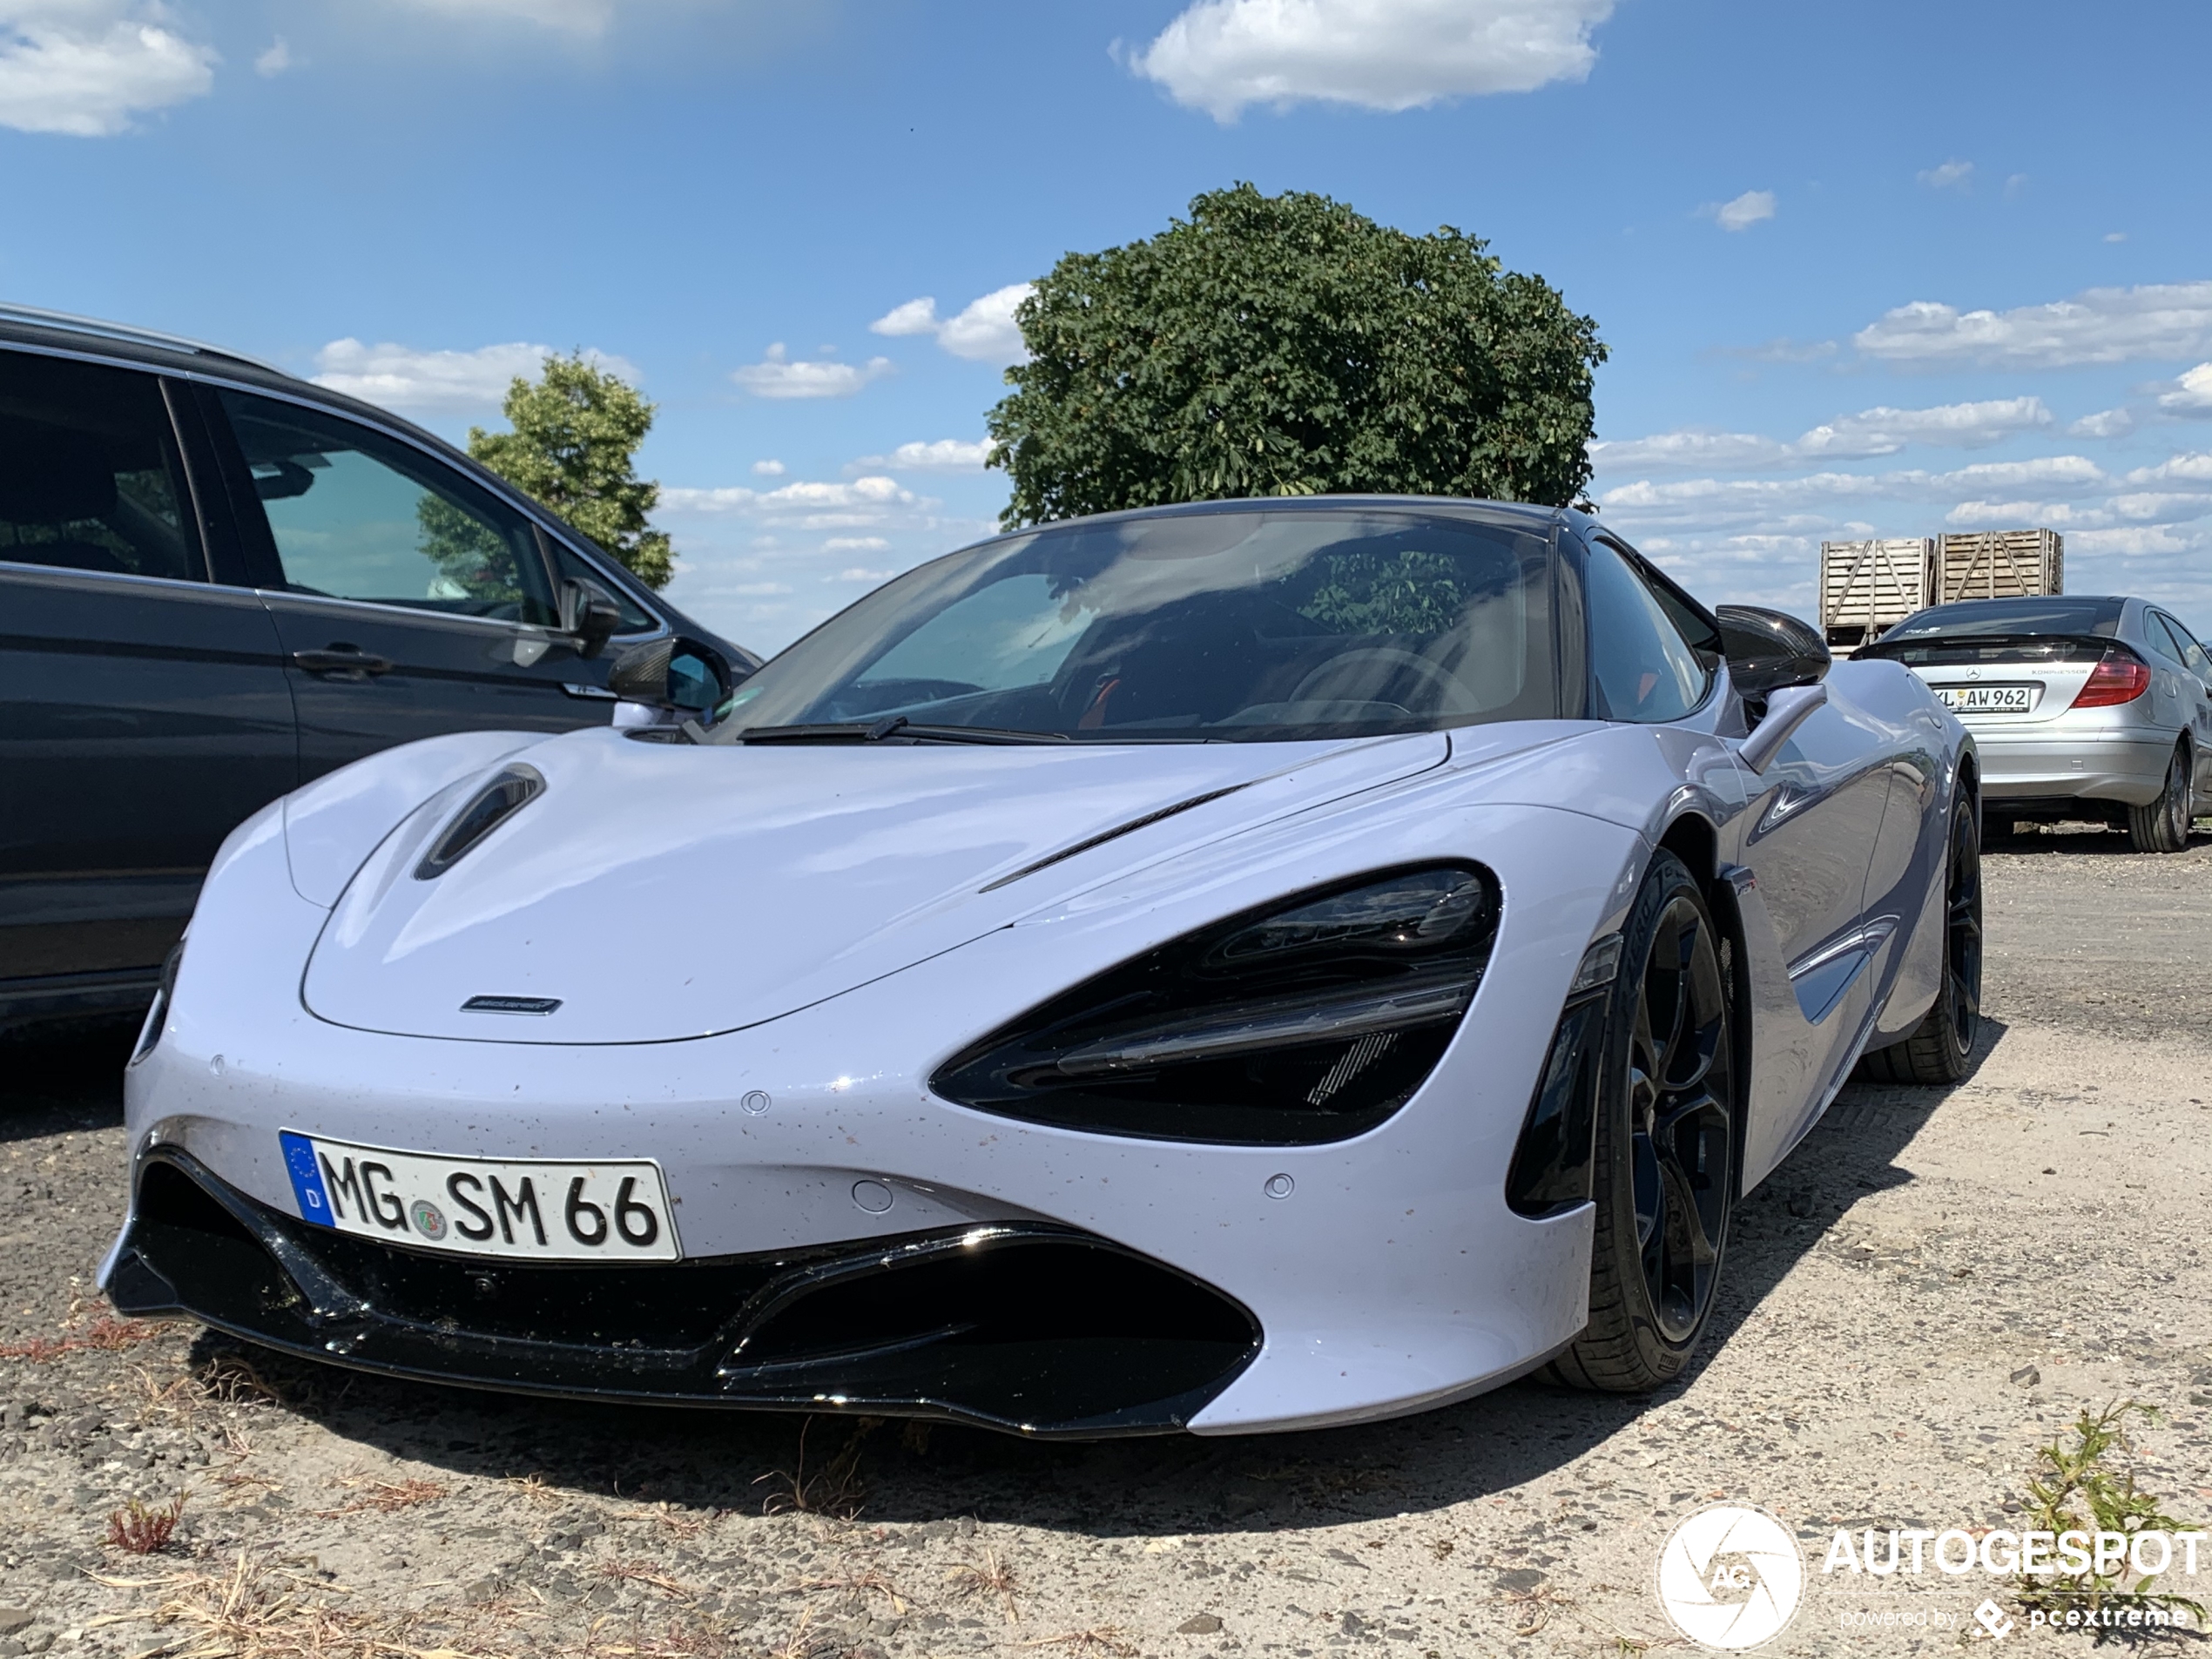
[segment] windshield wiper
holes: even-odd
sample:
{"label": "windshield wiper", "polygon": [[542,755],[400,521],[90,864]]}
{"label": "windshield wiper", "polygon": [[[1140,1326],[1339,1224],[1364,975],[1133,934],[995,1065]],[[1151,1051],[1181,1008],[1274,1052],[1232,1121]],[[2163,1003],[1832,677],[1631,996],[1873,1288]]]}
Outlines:
{"label": "windshield wiper", "polygon": [[990,727],[914,723],[901,715],[871,723],[857,722],[784,725],[734,729],[718,741],[739,744],[832,742],[937,742],[992,745],[1065,743],[1070,740],[1065,734]]}

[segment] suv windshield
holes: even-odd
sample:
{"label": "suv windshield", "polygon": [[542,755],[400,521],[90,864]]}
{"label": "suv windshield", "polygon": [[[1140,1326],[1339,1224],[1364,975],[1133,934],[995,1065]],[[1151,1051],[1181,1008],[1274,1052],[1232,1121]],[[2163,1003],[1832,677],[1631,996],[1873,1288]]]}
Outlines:
{"label": "suv windshield", "polygon": [[740,687],[725,723],[738,737],[765,728],[906,722],[1100,741],[1329,738],[1554,716],[1549,538],[1489,523],[1385,509],[1255,509],[1239,505],[1082,522],[999,539],[948,556],[886,584],[773,658]]}

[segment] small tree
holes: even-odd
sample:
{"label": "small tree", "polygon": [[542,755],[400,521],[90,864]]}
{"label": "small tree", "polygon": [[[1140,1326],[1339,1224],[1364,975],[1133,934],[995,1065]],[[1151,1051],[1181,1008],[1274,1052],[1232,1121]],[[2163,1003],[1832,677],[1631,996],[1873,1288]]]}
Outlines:
{"label": "small tree", "polygon": [[1447,226],[1420,237],[1380,226],[1325,196],[1295,192],[1271,198],[1241,184],[1201,196],[1159,236],[1098,253],[1065,255],[1015,313],[1030,358],[1005,374],[1015,389],[988,416],[992,463],[1010,472],[1015,491],[1001,519],[1008,528],[1079,515],[1188,500],[1334,493],[1426,493],[1567,504],[1589,479],[1593,368],[1607,355],[1590,319],[1575,314],[1541,278],[1504,271],[1482,242]]}
{"label": "small tree", "polygon": [[647,516],[658,500],[659,485],[636,476],[634,456],[652,423],[657,407],[617,375],[597,369],[580,354],[546,357],[542,381],[534,384],[518,376],[511,382],[502,408],[512,431],[495,434],[472,427],[467,445],[473,457],[551,509],[656,590],[673,575],[669,536],[647,527]]}

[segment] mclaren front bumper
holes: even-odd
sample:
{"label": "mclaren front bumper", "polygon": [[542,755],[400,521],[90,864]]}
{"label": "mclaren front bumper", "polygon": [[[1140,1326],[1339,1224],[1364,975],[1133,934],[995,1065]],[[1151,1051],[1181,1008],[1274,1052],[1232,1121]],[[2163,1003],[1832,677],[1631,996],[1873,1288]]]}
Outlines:
{"label": "mclaren front bumper", "polygon": [[1185,1276],[1073,1229],[1038,1224],[962,1227],[833,1245],[637,1266],[539,1265],[409,1251],[308,1224],[232,1189],[187,1153],[157,1149],[142,1162],[132,1217],[109,1266],[109,1295],[126,1315],[186,1315],[269,1346],[361,1369],[452,1384],[570,1397],[778,1409],[837,1409],[950,1418],[1033,1435],[1091,1438],[1182,1430],[1257,1354],[1259,1330],[1245,1309]]}

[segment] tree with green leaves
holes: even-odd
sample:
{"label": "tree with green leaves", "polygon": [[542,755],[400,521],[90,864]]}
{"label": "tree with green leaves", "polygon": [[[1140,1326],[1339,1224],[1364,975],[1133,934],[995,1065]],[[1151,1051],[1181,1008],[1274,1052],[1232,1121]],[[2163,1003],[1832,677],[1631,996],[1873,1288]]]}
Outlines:
{"label": "tree with green leaves", "polygon": [[511,431],[494,434],[472,427],[468,445],[470,455],[555,511],[656,590],[666,584],[673,572],[667,534],[648,528],[648,516],[659,498],[658,482],[637,477],[635,454],[651,427],[657,407],[619,377],[597,368],[580,354],[546,357],[542,379],[535,384],[519,376],[511,382],[502,408]]}
{"label": "tree with green leaves", "polygon": [[1338,493],[1445,495],[1567,504],[1589,480],[1593,370],[1607,356],[1591,319],[1575,314],[1541,278],[1506,271],[1481,241],[1447,226],[1420,237],[1379,225],[1324,195],[1293,192],[1270,198],[1243,183],[1194,199],[1189,217],[1145,241],[1062,258],[1015,313],[1030,358],[1005,374],[1014,389],[988,415],[992,464],[1010,472],[1014,495],[1001,519],[1009,528],[1085,514],[1181,501]]}

